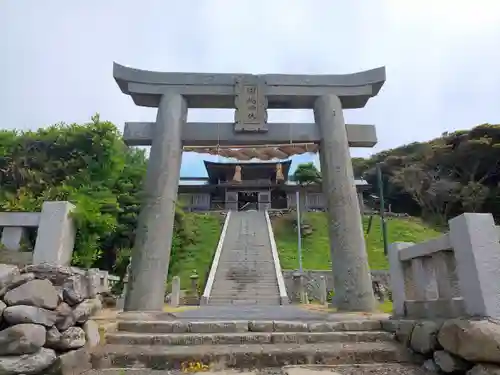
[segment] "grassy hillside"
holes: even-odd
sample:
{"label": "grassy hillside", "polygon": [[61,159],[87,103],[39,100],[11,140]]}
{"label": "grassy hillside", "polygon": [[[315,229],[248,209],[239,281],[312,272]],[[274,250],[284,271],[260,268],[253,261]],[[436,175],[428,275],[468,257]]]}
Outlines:
{"label": "grassy hillside", "polygon": [[185,289],[189,288],[190,282],[190,276],[195,269],[199,276],[200,288],[203,290],[206,275],[208,274],[218,242],[224,219],[220,214],[204,213],[185,213],[186,226],[193,232],[192,243],[184,247],[181,253],[172,254],[169,272],[169,279],[173,276],[179,276],[181,280],[181,288]]}
{"label": "grassy hillside", "polygon": [[[308,212],[303,217],[304,223],[310,224],[313,229],[313,233],[302,239],[303,269],[314,269],[321,270],[331,269],[331,264],[328,233],[327,228],[326,214],[318,212]],[[298,269],[297,244],[297,235],[293,223],[294,216],[285,216],[273,219],[273,229],[281,263],[283,269]],[[389,242],[419,242],[439,236],[439,232],[427,226],[418,219],[414,218],[388,218],[387,222]],[[388,264],[383,249],[380,221],[379,217],[374,217],[370,233],[365,236],[369,261],[371,269],[379,270],[388,269]],[[363,218],[365,233],[368,223],[368,217]]]}

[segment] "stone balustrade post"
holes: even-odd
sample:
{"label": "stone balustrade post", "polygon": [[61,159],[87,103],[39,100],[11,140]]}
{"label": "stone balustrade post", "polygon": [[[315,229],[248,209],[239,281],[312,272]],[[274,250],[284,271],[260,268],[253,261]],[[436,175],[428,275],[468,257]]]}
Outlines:
{"label": "stone balustrade post", "polygon": [[111,286],[110,288],[109,276],[109,272],[105,270],[101,270],[100,273],[100,285],[101,293],[106,292],[110,292]]}
{"label": "stone balustrade post", "polygon": [[292,302],[299,303],[307,303],[307,298],[304,286],[304,277],[302,273],[298,271],[297,271],[292,274],[293,284]]}
{"label": "stone balustrade post", "polygon": [[319,291],[320,299],[320,303],[323,305],[327,305],[328,303],[327,284],[326,277],[324,276],[320,276]]}
{"label": "stone balustrade post", "polygon": [[500,241],[498,229],[491,214],[481,213],[465,213],[454,218],[449,221],[450,233],[450,240],[454,253],[459,286],[464,302],[466,313],[472,316],[484,316],[500,318]]}
{"label": "stone balustrade post", "polygon": [[38,233],[33,254],[33,264],[49,263],[57,265],[69,266],[71,262],[74,246],[76,234],[76,230],[70,214],[75,207],[73,204],[63,201],[57,201],[53,202],[43,202],[42,209],[38,229]]}
{"label": "stone balustrade post", "polygon": [[94,297],[101,292],[101,279],[100,270],[96,268],[91,268],[86,271],[86,275],[88,292],[89,295],[92,299]]}
{"label": "stone balustrade post", "polygon": [[174,276],[172,279],[172,283],[171,298],[170,302],[171,306],[176,307],[180,306],[180,280],[179,276]]}
{"label": "stone balustrade post", "polygon": [[388,257],[390,268],[390,284],[392,293],[393,309],[393,315],[400,317],[405,316],[406,312],[405,310],[406,290],[405,281],[406,283],[405,270],[403,264],[400,260],[399,255],[399,251],[404,248],[411,247],[413,243],[396,242],[389,245],[388,252]]}

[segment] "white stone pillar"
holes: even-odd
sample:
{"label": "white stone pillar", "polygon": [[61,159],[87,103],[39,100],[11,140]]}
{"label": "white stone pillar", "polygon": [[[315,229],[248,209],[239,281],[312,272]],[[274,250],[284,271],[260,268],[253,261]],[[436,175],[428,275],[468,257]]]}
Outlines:
{"label": "white stone pillar", "polygon": [[181,95],[173,93],[165,93],[160,100],[144,188],[144,198],[138,220],[138,225],[128,285],[128,291],[125,302],[125,311],[162,311],[164,302],[165,287],[170,257],[176,201],[177,197],[182,151],[181,133],[187,117],[187,105],[185,100]]}
{"label": "white stone pillar", "polygon": [[317,99],[314,106],[314,112],[315,120],[319,127],[321,136],[320,151],[320,159],[324,193],[328,215],[330,245],[337,309],[347,311],[373,311],[376,305],[366,251],[362,222],[349,149],[346,129],[340,99],[334,95],[325,95]]}
{"label": "white stone pillar", "polygon": [[454,253],[459,284],[466,311],[471,316],[485,316],[500,318],[500,285],[498,281],[500,276],[500,244],[499,232],[496,226],[492,215],[484,213],[465,213],[449,221],[450,233],[450,240]]}
{"label": "white stone pillar", "polygon": [[399,255],[400,250],[415,244],[412,243],[396,242],[389,245],[388,251],[388,255],[390,275],[390,283],[392,295],[393,307],[393,312],[395,316],[400,317],[405,316],[405,302],[407,298],[406,293],[406,287],[405,285],[406,279],[404,266],[400,260]]}
{"label": "white stone pillar", "polygon": [[70,215],[75,206],[69,202],[61,201],[43,202],[37,237],[33,254],[33,264],[49,263],[55,265],[61,265],[66,266],[70,265],[76,236],[76,230],[72,219]]}

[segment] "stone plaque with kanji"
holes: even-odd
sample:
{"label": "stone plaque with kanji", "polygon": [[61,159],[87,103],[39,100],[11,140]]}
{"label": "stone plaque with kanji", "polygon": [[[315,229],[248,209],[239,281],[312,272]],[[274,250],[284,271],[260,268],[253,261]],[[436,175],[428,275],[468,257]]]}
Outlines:
{"label": "stone plaque with kanji", "polygon": [[267,132],[267,100],[265,94],[265,82],[257,76],[245,76],[236,78],[235,87],[235,131],[242,132]]}

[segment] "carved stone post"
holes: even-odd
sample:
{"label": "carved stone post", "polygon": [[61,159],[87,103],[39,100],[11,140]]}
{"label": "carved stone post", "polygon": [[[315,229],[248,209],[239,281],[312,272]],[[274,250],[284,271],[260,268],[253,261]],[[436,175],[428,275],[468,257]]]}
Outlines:
{"label": "carved stone post", "polygon": [[347,311],[374,311],[376,302],[373,293],[360,212],[349,148],[346,128],[340,98],[334,95],[325,95],[317,99],[314,106],[314,112],[315,120],[320,129],[321,139],[320,159],[324,194],[328,211],[328,218],[331,258],[334,259],[332,268],[334,280],[337,309]]}
{"label": "carved stone post", "polygon": [[326,276],[320,276],[320,281],[319,285],[320,289],[319,290],[320,302],[321,304],[326,305],[328,301],[327,288]]}
{"label": "carved stone post", "polygon": [[138,220],[138,224],[129,280],[129,289],[125,302],[125,311],[162,311],[164,302],[165,284],[167,278],[171,247],[176,202],[180,172],[180,160],[182,156],[182,144],[181,139],[182,127],[186,120],[187,114],[187,105],[185,100],[181,95],[173,93],[165,93],[160,100],[145,182],[145,195]]}
{"label": "carved stone post", "polygon": [[194,296],[198,297],[198,285],[199,275],[195,272],[194,271],[192,275],[190,275],[191,284],[191,288]]}
{"label": "carved stone post", "polygon": [[170,305],[174,307],[178,307],[180,303],[180,280],[179,276],[174,276],[172,279],[172,285],[171,298]]}

